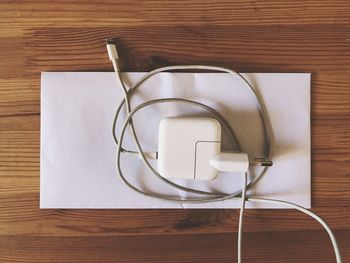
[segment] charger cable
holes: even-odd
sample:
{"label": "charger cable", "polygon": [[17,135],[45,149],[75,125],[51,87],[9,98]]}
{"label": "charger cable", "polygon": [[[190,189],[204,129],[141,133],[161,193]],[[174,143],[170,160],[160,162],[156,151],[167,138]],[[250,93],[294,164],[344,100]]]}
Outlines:
{"label": "charger cable", "polygon": [[[259,180],[268,170],[268,166],[263,167],[260,173],[248,183],[247,180],[248,175],[244,172],[242,190],[230,194],[216,193],[182,186],[162,177],[150,163],[149,159],[157,159],[157,152],[144,152],[139,141],[133,122],[133,116],[138,112],[146,107],[156,104],[160,104],[173,102],[186,104],[190,104],[205,110],[210,114],[214,116],[227,131],[230,136],[231,141],[239,151],[241,147],[236,138],[232,128],[224,117],[214,109],[204,104],[199,102],[181,98],[166,98],[149,100],[136,106],[135,108],[131,108],[130,99],[140,86],[150,78],[158,73],[179,70],[207,70],[228,73],[239,78],[248,89],[254,97],[261,117],[264,128],[264,134],[266,146],[264,156],[265,160],[269,160],[271,155],[271,129],[268,118],[261,99],[258,93],[245,77],[239,73],[226,68],[212,66],[198,65],[186,65],[162,67],[147,73],[128,90],[122,79],[118,62],[119,58],[114,38],[106,40],[108,54],[113,66],[118,84],[122,89],[124,99],[121,102],[117,107],[116,113],[113,122],[113,129],[112,134],[117,147],[116,154],[116,169],[118,174],[124,183],[133,190],[143,195],[161,199],[169,201],[185,203],[200,203],[215,202],[233,199],[241,199],[241,204],[239,218],[237,256],[237,262],[241,263],[241,250],[244,214],[245,206],[246,202],[267,203],[281,205],[298,210],[313,218],[321,224],[329,235],[334,251],[337,263],[341,263],[342,261],[336,239],[332,231],[325,221],[314,213],[301,206],[285,201],[255,197],[246,195],[246,191],[256,184]],[[121,166],[121,154],[127,154],[141,158],[146,167],[156,176],[169,185],[185,192],[191,193],[196,195],[196,197],[190,198],[186,198],[170,196],[154,192],[147,192],[135,186],[127,180],[122,171]],[[136,151],[124,149],[122,145],[127,127],[130,129],[132,137],[137,149]],[[125,107],[126,115],[118,136],[116,133],[116,124],[123,106]]]}

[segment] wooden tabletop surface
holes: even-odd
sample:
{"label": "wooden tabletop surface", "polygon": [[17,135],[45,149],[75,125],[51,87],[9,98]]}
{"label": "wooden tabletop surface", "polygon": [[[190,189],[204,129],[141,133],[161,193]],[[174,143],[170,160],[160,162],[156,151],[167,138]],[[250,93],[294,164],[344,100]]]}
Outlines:
{"label": "wooden tabletop surface", "polygon": [[[350,1],[307,0],[281,1],[277,0],[259,1],[201,1],[197,0],[107,1],[0,1],[0,262],[231,262],[236,262],[236,243],[238,210],[39,210],[40,116],[40,71],[112,71],[106,52],[104,38],[115,35],[119,38],[122,71],[147,71],[160,66],[176,64],[205,64],[225,66],[241,72],[312,72],[312,210],[324,218],[335,231],[345,262],[350,262]],[[331,244],[326,233],[317,222],[298,212],[290,210],[250,210],[245,217],[243,248],[243,262],[335,262]]]}

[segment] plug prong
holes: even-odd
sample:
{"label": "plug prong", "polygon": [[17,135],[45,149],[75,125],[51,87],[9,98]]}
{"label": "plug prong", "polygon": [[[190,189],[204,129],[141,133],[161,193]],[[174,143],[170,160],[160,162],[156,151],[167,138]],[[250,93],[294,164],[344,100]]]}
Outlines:
{"label": "plug prong", "polygon": [[251,164],[255,166],[267,166],[269,167],[273,165],[273,162],[271,160],[267,160],[264,158],[255,158],[253,162]]}

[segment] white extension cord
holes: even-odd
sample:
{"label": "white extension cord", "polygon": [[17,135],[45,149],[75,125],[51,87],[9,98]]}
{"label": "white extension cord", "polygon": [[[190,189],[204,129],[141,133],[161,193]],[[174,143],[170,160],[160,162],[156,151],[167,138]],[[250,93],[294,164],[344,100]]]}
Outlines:
{"label": "white extension cord", "polygon": [[[241,79],[255,97],[264,124],[266,140],[270,146],[270,131],[267,116],[258,96],[251,84],[240,74],[226,68],[200,65],[172,66],[159,68],[148,73],[138,82],[129,89],[126,88],[121,78],[118,62],[119,57],[117,51],[116,46],[113,40],[107,40],[107,48],[109,57],[113,65],[118,83],[122,88],[124,99],[118,107],[113,125],[113,134],[117,147],[116,167],[118,174],[127,186],[140,194],[171,201],[180,202],[193,202],[191,203],[215,202],[230,199],[241,198],[241,205],[239,218],[238,241],[238,252],[237,250],[238,263],[241,263],[241,247],[242,239],[243,217],[246,201],[253,202],[259,202],[283,205],[300,211],[310,216],[320,223],[328,233],[332,243],[337,263],[341,263],[342,261],[339,249],[334,235],[328,225],[318,216],[314,213],[298,205],[285,201],[246,196],[246,190],[255,184],[266,171],[268,167],[265,167],[259,176],[249,183],[247,183],[247,174],[244,172],[244,183],[241,191],[230,194],[220,194],[189,188],[176,184],[169,180],[163,177],[152,167],[147,159],[157,159],[157,153],[143,152],[133,125],[133,115],[140,110],[148,106],[158,103],[163,103],[174,102],[191,104],[200,107],[213,115],[225,127],[230,128],[225,119],[218,112],[206,105],[198,102],[179,98],[167,98],[147,101],[132,109],[130,105],[130,99],[133,93],[148,79],[158,73],[163,72],[177,70],[209,70],[229,73]],[[184,199],[179,197],[170,197],[158,193],[146,192],[132,185],[122,173],[120,163],[120,157],[122,153],[133,155],[141,158],[145,165],[158,177],[168,184],[183,191],[205,196],[201,198]],[[130,127],[134,141],[138,151],[130,151],[123,148],[122,143],[127,127]],[[124,105],[127,115],[125,119],[118,137],[118,139],[115,133],[115,126],[120,110]],[[237,140],[232,135],[232,140],[239,147]],[[266,158],[270,157],[270,149],[267,149]]]}

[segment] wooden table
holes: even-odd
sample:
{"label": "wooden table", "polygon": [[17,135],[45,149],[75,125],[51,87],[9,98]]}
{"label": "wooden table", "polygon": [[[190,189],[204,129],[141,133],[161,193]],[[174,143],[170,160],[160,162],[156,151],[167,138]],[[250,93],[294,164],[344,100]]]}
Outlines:
{"label": "wooden table", "polygon": [[[119,36],[122,69],[126,71],[146,71],[163,65],[182,64],[208,64],[229,67],[241,72],[312,72],[312,192],[313,210],[325,219],[335,231],[346,263],[350,260],[350,1],[296,1],[170,1],[56,1],[1,1],[0,6],[0,262],[236,262],[236,242],[238,210],[39,210],[40,93],[40,71],[111,71],[111,66],[106,54],[104,37]],[[326,233],[315,221],[298,212],[289,210],[247,211],[244,229],[243,262],[335,262],[330,242]]]}

